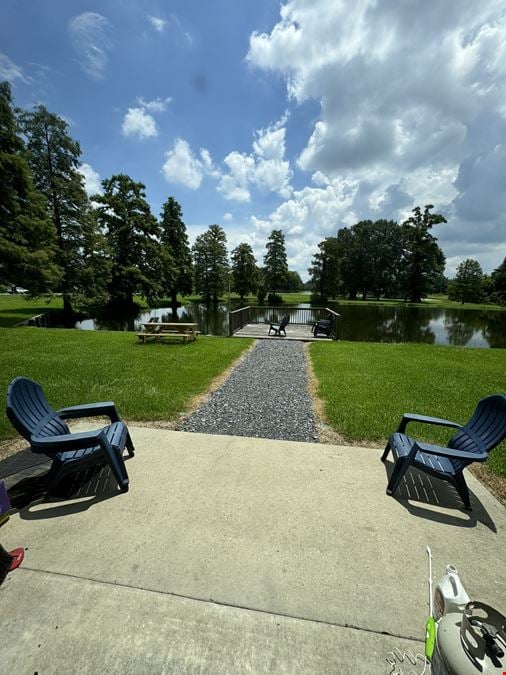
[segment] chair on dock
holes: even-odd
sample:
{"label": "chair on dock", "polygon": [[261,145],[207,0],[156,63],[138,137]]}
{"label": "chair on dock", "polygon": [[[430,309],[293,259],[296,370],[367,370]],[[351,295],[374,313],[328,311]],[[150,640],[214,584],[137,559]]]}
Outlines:
{"label": "chair on dock", "polygon": [[[484,462],[488,457],[488,453],[506,438],[506,396],[497,393],[480,400],[472,417],[465,426],[447,420],[408,413],[404,414],[397,430],[390,438],[381,459],[385,461],[391,449],[395,459],[395,464],[387,488],[387,495],[393,495],[409,467],[413,466],[431,475],[449,482],[453,484],[463,501],[466,509],[471,510],[469,492],[462,470],[473,462]],[[459,429],[448,443],[447,448],[414,440],[404,433],[409,422],[425,423]]]}
{"label": "chair on dock", "polygon": [[336,320],[336,315],[329,313],[326,319],[320,320],[314,323],[312,327],[312,332],[315,337],[320,333],[324,334],[329,337],[334,329],[334,325]]}
{"label": "chair on dock", "polygon": [[290,316],[288,315],[284,315],[279,323],[270,324],[268,334],[270,335],[272,329],[275,335],[281,336],[282,332],[286,337],[286,327],[290,320]]}
{"label": "chair on dock", "polygon": [[[109,464],[121,492],[128,492],[129,480],[123,457],[123,451],[127,448],[129,456],[134,456],[134,447],[125,423],[121,421],[114,402],[107,402],[73,406],[55,412],[50,406],[39,384],[27,378],[19,377],[10,382],[7,398],[7,416],[15,428],[30,444],[32,452],[45,454],[53,461],[48,476],[48,492],[69,473],[91,467]],[[64,420],[71,418],[81,418],[107,415],[111,421],[109,425],[95,431],[72,433]]]}

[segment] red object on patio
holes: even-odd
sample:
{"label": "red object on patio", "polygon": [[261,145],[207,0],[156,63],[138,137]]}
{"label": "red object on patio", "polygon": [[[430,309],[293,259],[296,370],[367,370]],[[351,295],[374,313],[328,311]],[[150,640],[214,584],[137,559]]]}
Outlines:
{"label": "red object on patio", "polygon": [[9,568],[9,572],[13,570],[20,566],[24,558],[24,552],[25,554],[24,548],[19,547],[7,552],[12,557],[12,561]]}

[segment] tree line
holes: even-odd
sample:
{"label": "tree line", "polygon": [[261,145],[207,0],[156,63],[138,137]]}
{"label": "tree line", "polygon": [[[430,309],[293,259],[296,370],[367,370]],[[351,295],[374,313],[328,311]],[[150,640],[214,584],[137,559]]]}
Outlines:
{"label": "tree line", "polygon": [[[263,265],[259,266],[249,243],[239,243],[228,258],[226,233],[217,223],[212,225],[190,246],[180,204],[171,195],[163,205],[159,218],[154,216],[146,199],[145,186],[122,173],[103,180],[101,193],[88,197],[80,170],[81,145],[69,135],[67,122],[40,104],[29,110],[14,108],[9,82],[2,82],[0,92],[0,283],[26,287],[33,295],[60,291],[66,312],[79,311],[91,312],[113,307],[122,312],[135,308],[134,296],[142,295],[150,304],[168,296],[175,307],[178,295],[198,294],[206,302],[217,302],[229,289],[238,293],[241,299],[256,292],[259,301],[279,302],[281,292],[297,292],[305,288],[299,274],[288,267],[283,230],[273,230],[267,239]],[[489,278],[483,275],[477,261],[463,261],[452,283],[443,276],[445,257],[431,231],[434,226],[447,221],[428,206],[422,211],[418,206],[403,224],[385,220],[360,222],[321,242],[309,268],[311,293],[321,301],[343,295],[350,297],[402,297],[418,303],[430,290],[445,290],[463,302],[483,298],[506,303],[506,260]]]}
{"label": "tree line", "polygon": [[335,236],[328,237],[318,244],[318,251],[313,257],[311,266],[308,270],[310,277],[309,287],[314,298],[322,302],[340,296],[345,296],[351,299],[372,297],[399,298],[413,302],[421,302],[423,297],[432,292],[447,293],[450,299],[466,302],[493,302],[506,305],[506,259],[490,276],[484,275],[478,262],[470,258],[458,265],[455,280],[448,280],[444,275],[445,257],[432,231],[433,226],[448,222],[443,216],[432,212],[433,206],[429,204],[423,209],[416,207],[409,218],[401,224],[391,220],[361,221],[353,226],[340,229]]}
{"label": "tree line", "polygon": [[65,311],[91,311],[112,306],[121,311],[135,307],[134,298],[139,293],[150,303],[169,296],[174,306],[178,295],[189,295],[195,291],[207,302],[215,302],[228,290],[234,290],[243,298],[247,293],[274,294],[279,291],[299,291],[303,285],[298,273],[288,269],[284,237],[282,231],[274,230],[268,239],[263,268],[258,266],[250,245],[242,242],[233,250],[229,263],[224,229],[212,224],[190,247],[181,207],[171,195],[164,204],[159,219],[153,215],[146,199],[145,186],[122,173],[103,180],[101,193],[88,197],[80,167],[81,150],[78,142],[71,138],[66,121],[39,104],[29,111],[14,108],[9,83],[3,81],[0,85],[0,165],[2,172],[0,187],[0,283],[23,286],[33,294],[61,292]]}

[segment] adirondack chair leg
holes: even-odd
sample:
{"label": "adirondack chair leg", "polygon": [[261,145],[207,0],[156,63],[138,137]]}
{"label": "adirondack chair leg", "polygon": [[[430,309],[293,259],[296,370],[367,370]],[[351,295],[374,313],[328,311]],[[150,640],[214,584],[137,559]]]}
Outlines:
{"label": "adirondack chair leg", "polygon": [[129,480],[123,458],[120,450],[114,447],[106,440],[105,440],[102,445],[103,450],[109,464],[118,484],[118,486],[122,492],[128,492]]}
{"label": "adirondack chair leg", "polygon": [[126,446],[128,453],[129,457],[133,457],[135,453],[135,449],[129,433],[127,430],[127,433]]}
{"label": "adirondack chair leg", "polygon": [[468,487],[462,472],[454,475],[454,484],[461,498],[464,503],[465,508],[470,511],[472,510],[470,502],[470,498],[469,491]]}
{"label": "adirondack chair leg", "polygon": [[388,442],[383,453],[381,457],[381,461],[385,461],[391,449],[390,442],[389,440]]}
{"label": "adirondack chair leg", "polygon": [[386,490],[386,494],[392,496],[395,492],[410,465],[409,457],[397,459],[389,482]]}
{"label": "adirondack chair leg", "polygon": [[45,476],[45,479],[47,486],[46,490],[48,494],[51,494],[52,490],[58,485],[65,475],[62,471],[64,464],[58,461],[53,461],[51,466],[48,472]]}
{"label": "adirondack chair leg", "polygon": [[408,421],[408,420],[403,417],[396,431],[396,433],[405,433]]}

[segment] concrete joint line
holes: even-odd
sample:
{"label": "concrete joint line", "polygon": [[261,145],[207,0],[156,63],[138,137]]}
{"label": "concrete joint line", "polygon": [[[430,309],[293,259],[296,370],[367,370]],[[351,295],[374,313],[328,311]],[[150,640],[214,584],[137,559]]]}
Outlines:
{"label": "concrete joint line", "polygon": [[123,588],[136,591],[140,591],[182,599],[207,604],[211,604],[226,608],[235,609],[263,614],[270,616],[296,620],[311,623],[320,624],[333,627],[359,631],[372,634],[388,636],[423,644],[423,640],[419,638],[385,631],[379,631],[359,626],[309,618],[301,616],[278,612],[274,612],[247,606],[233,604],[217,600],[190,596],[168,591],[162,591],[115,582],[106,581],[77,575],[34,568],[24,565],[18,570],[64,577],[93,583],[101,585]]}

